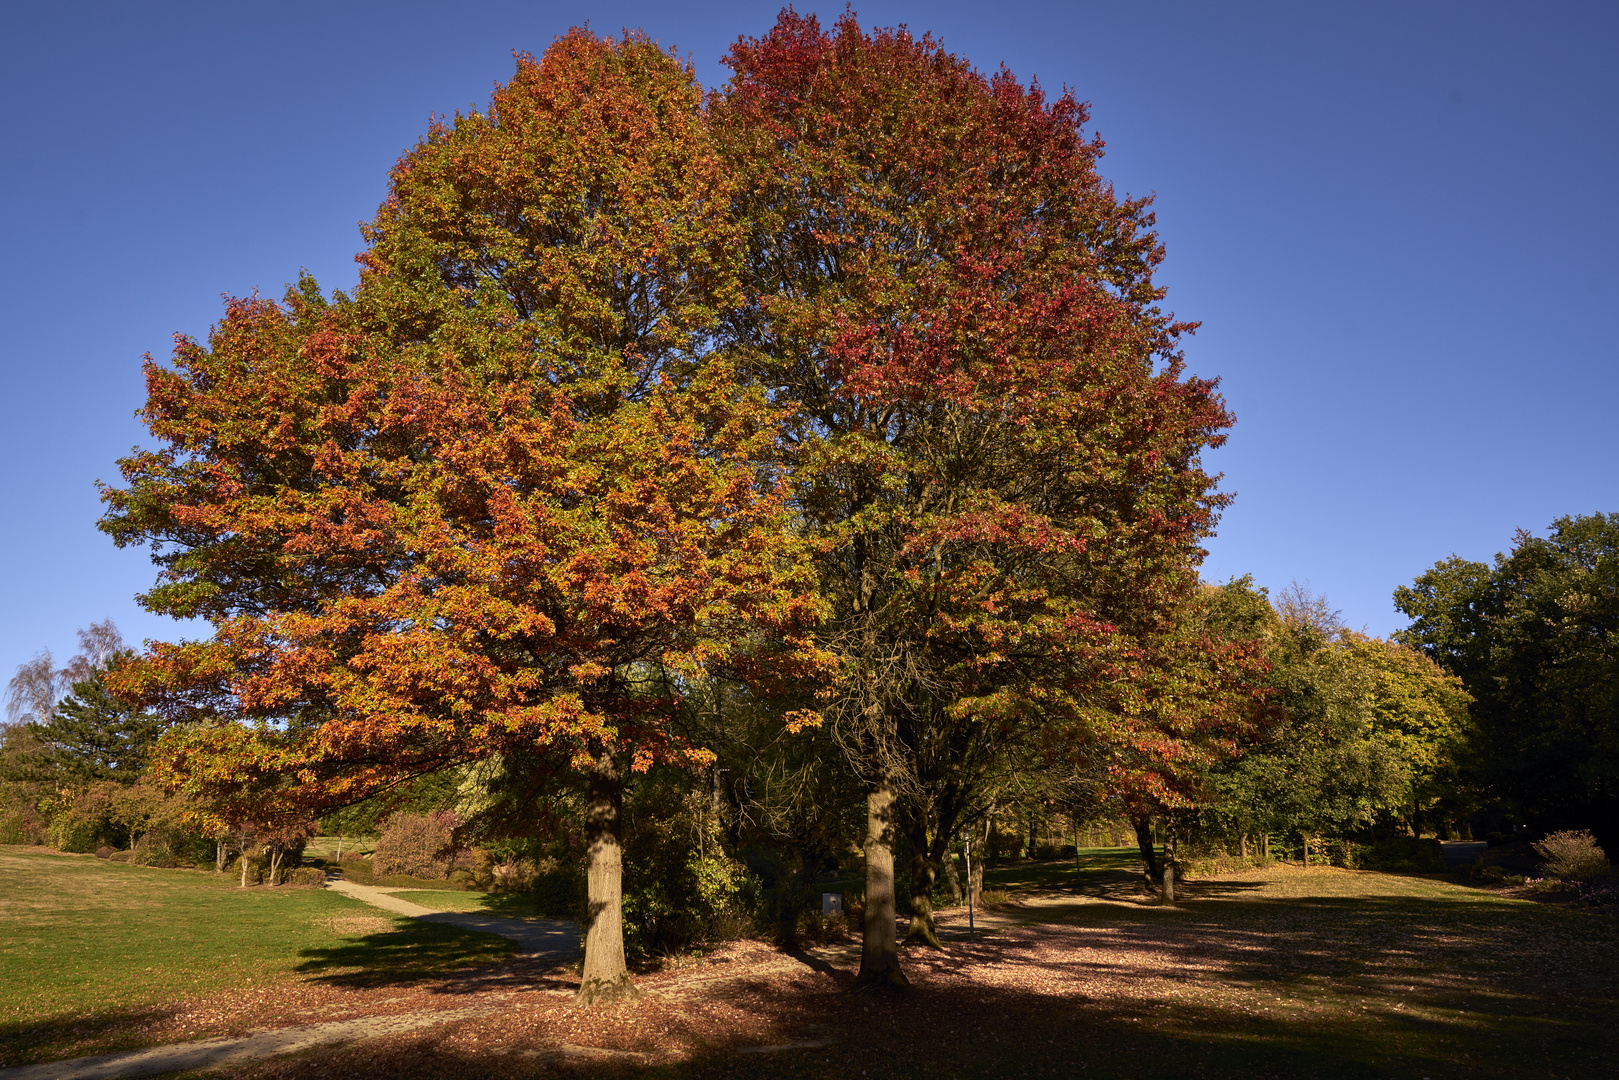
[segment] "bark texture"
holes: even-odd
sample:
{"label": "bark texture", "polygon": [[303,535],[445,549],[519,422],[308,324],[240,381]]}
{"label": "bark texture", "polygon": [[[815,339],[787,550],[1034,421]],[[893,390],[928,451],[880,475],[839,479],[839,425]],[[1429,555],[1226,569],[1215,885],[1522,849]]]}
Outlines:
{"label": "bark texture", "polygon": [[622,922],[622,778],[612,754],[605,752],[597,759],[589,777],[589,806],[586,814],[587,864],[587,908],[583,972],[576,1003],[583,1005],[634,1001],[640,993],[629,981],[625,957]]}
{"label": "bark texture", "polygon": [[866,869],[866,888],[861,965],[853,989],[872,987],[907,988],[909,984],[899,965],[897,948],[896,905],[893,845],[894,841],[895,797],[892,788],[884,781],[868,791],[868,815],[865,851]]}

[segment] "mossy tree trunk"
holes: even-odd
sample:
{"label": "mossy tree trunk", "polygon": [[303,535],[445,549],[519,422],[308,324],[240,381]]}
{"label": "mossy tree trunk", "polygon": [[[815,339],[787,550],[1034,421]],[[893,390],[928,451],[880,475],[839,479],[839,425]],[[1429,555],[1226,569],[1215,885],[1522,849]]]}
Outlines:
{"label": "mossy tree trunk", "polygon": [[622,927],[622,829],[623,781],[613,753],[603,750],[589,772],[589,801],[585,818],[587,849],[587,905],[583,971],[576,1003],[586,1005],[635,1001],[640,993],[628,979]]}
{"label": "mossy tree trunk", "polygon": [[932,907],[932,895],[942,860],[942,853],[932,849],[942,846],[936,842],[930,844],[923,829],[913,828],[909,837],[913,852],[911,867],[910,896],[911,918],[905,943],[923,945],[941,950],[944,946],[937,936]]}

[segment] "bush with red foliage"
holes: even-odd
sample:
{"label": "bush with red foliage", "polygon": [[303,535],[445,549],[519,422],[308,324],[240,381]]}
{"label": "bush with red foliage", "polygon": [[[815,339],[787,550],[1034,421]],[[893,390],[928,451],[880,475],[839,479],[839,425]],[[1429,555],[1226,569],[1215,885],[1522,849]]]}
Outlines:
{"label": "bush with red foliage", "polygon": [[456,814],[445,810],[428,813],[397,813],[387,821],[377,842],[372,861],[372,872],[378,876],[399,874],[428,879],[441,879],[447,877],[455,855],[453,831],[460,821]]}

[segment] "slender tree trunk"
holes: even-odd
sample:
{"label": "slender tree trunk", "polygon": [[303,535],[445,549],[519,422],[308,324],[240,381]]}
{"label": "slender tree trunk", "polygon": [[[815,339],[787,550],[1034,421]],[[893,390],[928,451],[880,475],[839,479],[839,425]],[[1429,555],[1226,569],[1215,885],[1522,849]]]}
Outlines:
{"label": "slender tree trunk", "polygon": [[279,869],[283,856],[283,852],[279,847],[271,848],[270,857],[269,879],[268,882],[272,887],[278,884]]}
{"label": "slender tree trunk", "polygon": [[222,874],[225,868],[227,848],[224,839],[218,839],[216,842],[216,873]]}
{"label": "slender tree trunk", "polygon": [[1243,859],[1247,859],[1249,855],[1247,834],[1242,832],[1239,836],[1240,854]]}
{"label": "slender tree trunk", "polygon": [[957,904],[961,903],[963,899],[962,887],[959,873],[955,864],[953,853],[947,851],[942,863],[947,883],[950,889],[953,902]]}
{"label": "slender tree trunk", "polygon": [[1155,890],[1161,889],[1162,877],[1162,869],[1157,858],[1150,819],[1147,815],[1141,815],[1132,819],[1138,847],[1143,859],[1148,886]]}
{"label": "slender tree trunk", "polygon": [[247,888],[247,880],[249,869],[249,856],[248,851],[244,850],[241,857],[242,870],[240,887]]}
{"label": "slender tree trunk", "polygon": [[1167,859],[1163,868],[1161,893],[1162,901],[1166,906],[1175,906],[1175,882],[1176,874],[1173,861]]}
{"label": "slender tree trunk", "polygon": [[980,843],[974,846],[979,854],[973,861],[969,869],[969,880],[968,885],[974,903],[981,907],[988,840],[993,828],[990,820],[986,818],[984,828],[984,835]]}
{"label": "slender tree trunk", "polygon": [[628,979],[622,931],[622,778],[612,754],[605,750],[593,765],[589,777],[589,803],[586,816],[587,864],[587,907],[583,973],[575,1002],[582,1005],[635,1001],[640,993]]}
{"label": "slender tree trunk", "polygon": [[868,818],[865,850],[866,872],[866,894],[861,965],[853,988],[874,987],[906,988],[909,984],[898,962],[893,846],[894,840],[895,796],[885,776],[868,793]]}

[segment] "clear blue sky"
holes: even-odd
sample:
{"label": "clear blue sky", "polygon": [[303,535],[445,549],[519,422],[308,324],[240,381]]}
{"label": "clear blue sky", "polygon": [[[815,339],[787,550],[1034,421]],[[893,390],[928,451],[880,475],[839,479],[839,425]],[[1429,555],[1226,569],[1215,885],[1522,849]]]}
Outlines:
{"label": "clear blue sky", "polygon": [[[1355,624],[1383,634],[1401,625],[1390,592],[1451,552],[1488,559],[1521,527],[1542,531],[1556,515],[1619,510],[1619,366],[1612,329],[1619,292],[1619,5],[1608,3],[1407,3],[865,3],[861,21],[930,31],[985,70],[1001,65],[1087,99],[1109,150],[1102,167],[1122,193],[1156,192],[1172,309],[1204,325],[1187,350],[1194,371],[1218,378],[1239,422],[1213,463],[1237,497],[1212,544],[1206,577],[1250,572],[1272,590],[1307,578]],[[482,104],[518,49],[538,51],[576,22],[603,32],[636,25],[690,57],[707,85],[720,83],[727,43],[770,26],[778,3],[642,4],[467,3],[97,4],[6,4],[0,78],[12,120],[0,162],[0,367],[0,508],[0,678],[44,645],[66,658],[75,628],[110,615],[132,639],[173,636],[181,628],[143,613],[133,598],[154,576],[143,551],[117,551],[97,530],[96,479],[116,479],[115,459],[140,441],[141,354],[167,355],[172,332],[203,334],[220,311],[220,293],[279,292],[305,266],[328,288],[353,284],[357,226],[381,200],[388,165],[423,133],[430,115]]]}

